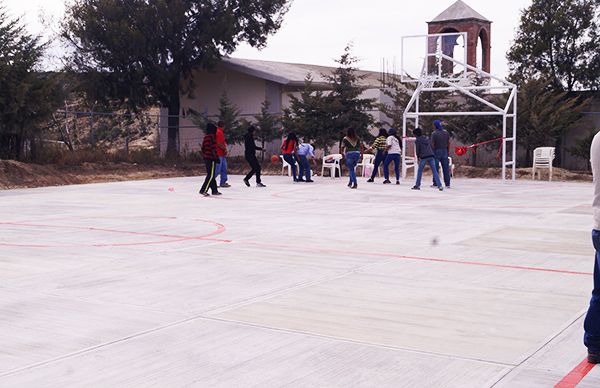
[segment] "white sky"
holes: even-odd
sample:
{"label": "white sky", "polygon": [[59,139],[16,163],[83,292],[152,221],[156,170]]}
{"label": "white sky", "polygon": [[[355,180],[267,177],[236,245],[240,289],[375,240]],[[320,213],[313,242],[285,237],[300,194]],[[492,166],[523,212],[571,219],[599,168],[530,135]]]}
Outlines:
{"label": "white sky", "polygon": [[[418,35],[427,33],[426,22],[432,19],[452,4],[455,0],[423,0],[417,1],[381,0],[294,0],[280,31],[269,39],[267,47],[261,51],[242,45],[232,56],[244,58],[327,65],[335,65],[334,60],[340,56],[346,43],[353,42],[353,54],[362,59],[358,67],[380,72],[383,57],[392,62],[395,57],[398,68],[400,61],[400,37],[404,35]],[[520,10],[528,6],[532,0],[507,0],[501,1],[479,0],[464,0],[475,10],[492,21],[492,73],[504,76],[507,72],[505,53],[509,48],[519,22]],[[0,0],[13,16],[22,16],[30,32],[48,34],[55,31],[64,11],[64,0]],[[43,26],[39,18],[43,14],[55,21],[49,25]],[[61,51],[55,48],[55,57]],[[51,59],[51,63],[57,63],[57,58]]]}

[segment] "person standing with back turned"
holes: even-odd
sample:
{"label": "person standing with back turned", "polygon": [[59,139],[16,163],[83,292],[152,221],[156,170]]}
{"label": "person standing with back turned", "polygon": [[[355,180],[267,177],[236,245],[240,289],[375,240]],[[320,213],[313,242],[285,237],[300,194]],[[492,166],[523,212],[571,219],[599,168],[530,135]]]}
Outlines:
{"label": "person standing with back turned", "polygon": [[391,183],[389,179],[390,178],[389,167],[390,163],[394,162],[394,169],[396,180],[396,184],[399,185],[400,183],[400,162],[401,150],[400,141],[397,135],[397,130],[391,127],[388,132],[388,136],[386,140],[386,148],[387,154],[385,157],[383,171],[384,169],[384,184],[389,184]]}
{"label": "person standing with back turned", "polygon": [[216,174],[215,178],[220,175],[220,187],[228,188],[231,185],[226,181],[228,180],[227,169],[227,145],[224,133],[224,127],[225,123],[222,121],[218,121],[217,126],[216,138],[217,146],[217,152],[219,159],[216,169]]}
{"label": "person standing with back turned", "polygon": [[443,189],[438,173],[435,167],[434,156],[433,150],[430,143],[430,139],[426,136],[422,134],[422,129],[417,127],[413,131],[413,133],[416,138],[415,142],[416,150],[416,156],[419,161],[417,176],[415,186],[412,187],[413,190],[420,190],[421,181],[424,169],[426,165],[429,165],[432,171],[434,182],[441,192]]}
{"label": "person standing with back turned", "polygon": [[342,154],[345,154],[346,161],[346,165],[349,171],[349,182],[348,186],[352,189],[357,189],[356,165],[363,154],[364,150],[363,145],[360,139],[353,128],[349,128],[346,135],[342,141]]}
{"label": "person standing with back turned", "polygon": [[[446,188],[449,189],[450,185],[451,176],[449,163],[450,135],[447,130],[445,130],[440,120],[436,120],[432,123],[434,124],[434,130],[431,136],[431,142],[434,154],[436,170],[439,171],[440,162],[441,163],[444,181]],[[434,186],[435,182],[433,182]]]}
{"label": "person standing with back turned", "polygon": [[584,343],[588,350],[588,362],[595,364],[600,363],[600,133],[597,133],[593,139],[590,152],[590,162],[592,167],[594,187],[593,209],[594,221],[594,228],[592,232],[592,240],[595,251],[595,257],[593,277],[593,289],[589,307],[584,323]]}

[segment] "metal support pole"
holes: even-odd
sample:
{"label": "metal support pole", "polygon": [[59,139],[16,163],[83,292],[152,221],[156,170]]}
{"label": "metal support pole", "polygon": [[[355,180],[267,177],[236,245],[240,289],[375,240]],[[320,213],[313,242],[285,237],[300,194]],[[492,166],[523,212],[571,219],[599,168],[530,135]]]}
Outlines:
{"label": "metal support pole", "polygon": [[419,127],[419,122],[420,102],[420,92],[417,96],[415,108],[416,112],[415,123],[415,128],[418,127]]}
{"label": "metal support pole", "polygon": [[406,143],[407,129],[407,118],[405,113],[403,116],[403,122],[402,143],[402,179],[406,179],[406,171],[407,173],[406,164],[406,147],[407,141]]}
{"label": "metal support pole", "polygon": [[502,152],[502,181],[506,181],[506,176],[507,154],[506,150],[507,140],[507,121],[506,114],[504,114],[503,117],[503,134],[502,145],[503,143]]}
{"label": "metal support pole", "polygon": [[516,141],[517,137],[517,113],[518,95],[518,91],[516,87],[514,89],[514,97],[513,105],[514,103],[513,112],[513,131],[512,135],[513,139],[513,146],[512,150],[513,154],[512,176],[512,180],[515,181],[516,179],[516,175],[517,153],[517,145]]}

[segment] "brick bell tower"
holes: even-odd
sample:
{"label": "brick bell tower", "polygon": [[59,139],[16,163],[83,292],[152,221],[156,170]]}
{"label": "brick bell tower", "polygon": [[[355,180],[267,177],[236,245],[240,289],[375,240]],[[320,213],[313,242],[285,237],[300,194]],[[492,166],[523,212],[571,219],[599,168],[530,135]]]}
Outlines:
{"label": "brick bell tower", "polygon": [[[467,53],[467,63],[474,67],[478,67],[477,60],[477,51],[479,39],[481,40],[482,48],[482,55],[480,67],[485,72],[490,72],[491,58],[491,22],[462,1],[458,0],[438,16],[428,23],[428,34],[460,32],[468,32]],[[445,55],[453,56],[453,49],[449,48]]]}

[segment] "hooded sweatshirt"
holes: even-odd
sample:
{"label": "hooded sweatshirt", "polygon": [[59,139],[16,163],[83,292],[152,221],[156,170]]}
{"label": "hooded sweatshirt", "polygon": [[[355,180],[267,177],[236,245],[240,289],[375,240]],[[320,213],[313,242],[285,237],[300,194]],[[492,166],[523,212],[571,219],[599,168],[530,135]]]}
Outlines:
{"label": "hooded sweatshirt", "polygon": [[450,135],[443,127],[441,121],[435,119],[434,124],[436,129],[431,136],[431,145],[434,150],[445,149],[449,149]]}
{"label": "hooded sweatshirt", "polygon": [[425,159],[434,157],[434,153],[431,146],[429,138],[426,136],[422,135],[417,137],[415,141],[416,149],[416,154],[418,159]]}

